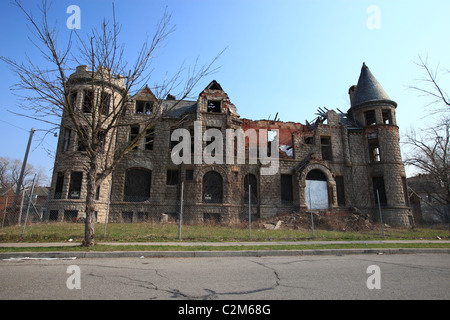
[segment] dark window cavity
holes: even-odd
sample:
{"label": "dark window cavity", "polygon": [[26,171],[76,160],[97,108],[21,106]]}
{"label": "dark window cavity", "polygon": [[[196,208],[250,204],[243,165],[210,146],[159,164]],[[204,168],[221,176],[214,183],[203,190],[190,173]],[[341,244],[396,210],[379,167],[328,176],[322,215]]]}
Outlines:
{"label": "dark window cavity", "polygon": [[178,184],[179,176],[179,171],[177,170],[167,170],[167,175],[166,184],[169,185],[176,185]]}
{"label": "dark window cavity", "polygon": [[137,100],[136,103],[136,113],[139,114],[145,114],[150,115],[153,111],[153,106],[152,102],[148,101],[143,101]]}
{"label": "dark window cavity", "polygon": [[82,106],[82,112],[85,113],[91,113],[93,108],[93,97],[94,99],[93,91],[91,90],[85,90],[84,93],[84,98]]}
{"label": "dark window cavity", "polygon": [[392,115],[391,110],[382,110],[382,114],[383,124],[392,124]]}
{"label": "dark window cavity", "polygon": [[337,195],[338,205],[341,206],[345,206],[345,196],[344,181],[344,177],[342,176],[336,176],[335,178]]}
{"label": "dark window cavity", "polygon": [[100,110],[101,114],[106,115],[109,113],[110,101],[111,95],[105,92],[101,92],[100,106]]}
{"label": "dark window cavity", "polygon": [[[382,177],[374,177],[372,178],[375,201],[377,204],[378,202],[378,198],[379,196],[379,201],[381,206],[385,206],[387,205],[387,201],[385,189],[384,178]],[[378,194],[377,196],[377,192],[378,190]]]}
{"label": "dark window cavity", "polygon": [[321,137],[321,147],[322,159],[331,161],[332,159],[332,154],[331,137]]}
{"label": "dark window cavity", "polygon": [[281,174],[281,199],[282,203],[287,204],[292,204],[293,200],[293,188],[292,175]]}
{"label": "dark window cavity", "polygon": [[378,142],[378,138],[371,138],[369,139],[368,140],[369,150],[370,162],[379,162],[381,161],[379,144]]}
{"label": "dark window cavity", "polygon": [[221,113],[221,101],[213,100],[209,100],[207,104],[207,112]]}
{"label": "dark window cavity", "polygon": [[58,172],[57,175],[56,183],[55,188],[54,199],[60,199],[62,198],[62,194],[64,179],[64,173],[62,172]]}
{"label": "dark window cavity", "polygon": [[221,176],[218,172],[213,171],[209,171],[204,175],[203,180],[203,203],[222,203],[223,199],[223,180]]}
{"label": "dark window cavity", "polygon": [[148,129],[146,130],[145,143],[145,150],[153,150],[154,138],[154,129]]}
{"label": "dark window cavity", "polygon": [[124,201],[129,202],[142,202],[147,200],[150,198],[151,180],[151,171],[146,169],[134,168],[136,169],[130,169],[126,172],[125,176],[124,197]]}
{"label": "dark window cavity", "polygon": [[62,151],[65,152],[69,150],[70,139],[71,135],[71,130],[67,128],[64,129],[63,138],[63,142]]}
{"label": "dark window cavity", "polygon": [[251,174],[247,174],[244,178],[244,200],[243,198],[244,203],[248,203],[249,199],[249,187],[250,189],[250,197],[251,203],[256,203],[258,202],[257,183],[257,179],[255,175]]}
{"label": "dark window cavity", "polygon": [[70,177],[69,192],[69,199],[80,199],[80,197],[82,182],[83,173],[81,172],[72,172]]}
{"label": "dark window cavity", "polygon": [[376,124],[376,120],[375,111],[373,110],[368,111],[364,112],[365,120],[366,127],[367,126],[374,125]]}
{"label": "dark window cavity", "polygon": [[[132,142],[139,134],[139,126],[131,126],[130,129],[130,142]],[[137,150],[138,148],[138,142],[136,142],[135,147],[134,145],[133,150]]]}

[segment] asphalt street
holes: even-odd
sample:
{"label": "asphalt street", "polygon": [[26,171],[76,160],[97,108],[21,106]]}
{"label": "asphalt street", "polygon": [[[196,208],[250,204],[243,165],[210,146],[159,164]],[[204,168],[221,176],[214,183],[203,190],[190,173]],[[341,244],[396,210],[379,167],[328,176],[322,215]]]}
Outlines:
{"label": "asphalt street", "polygon": [[257,300],[261,302],[275,300],[367,299],[410,300],[419,299],[442,300],[450,300],[450,254],[358,254],[342,255],[256,257],[154,258],[27,258],[0,259],[0,299],[86,300],[91,299],[176,300]]}

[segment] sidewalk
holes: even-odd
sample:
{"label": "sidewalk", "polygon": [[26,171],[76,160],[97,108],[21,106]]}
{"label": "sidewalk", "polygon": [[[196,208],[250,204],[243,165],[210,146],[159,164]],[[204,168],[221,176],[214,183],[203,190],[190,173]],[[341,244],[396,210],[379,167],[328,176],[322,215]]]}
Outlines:
{"label": "sidewalk", "polygon": [[[378,244],[401,243],[407,244],[414,243],[450,243],[450,240],[361,240],[359,241],[292,241],[254,242],[250,241],[232,242],[132,242],[125,243],[119,242],[100,242],[99,244],[111,246],[180,246],[189,247],[194,246],[198,247],[209,246],[235,246],[239,247],[254,246],[274,246],[274,249],[267,249],[257,250],[253,248],[250,250],[241,249],[237,250],[222,250],[218,249],[212,250],[156,250],[152,251],[138,250],[128,251],[124,250],[118,251],[52,251],[30,252],[6,252],[0,253],[0,260],[29,259],[66,259],[89,258],[112,258],[135,257],[141,258],[174,257],[178,258],[189,257],[242,257],[285,256],[322,255],[374,254],[422,254],[426,253],[443,254],[450,254],[450,248],[377,248],[333,249],[302,249],[278,250],[275,246],[282,245],[304,245],[329,244]],[[72,247],[80,246],[80,243],[68,242],[53,242],[51,243],[0,243],[0,248]]]}
{"label": "sidewalk", "polygon": [[[250,241],[228,242],[198,242],[186,241],[158,242],[98,242],[98,244],[114,246],[124,246],[128,245],[137,246],[139,245],[144,246],[265,246],[270,245],[274,246],[279,245],[306,245],[329,244],[372,244],[407,243],[450,243],[450,240],[360,240],[356,241],[268,241],[262,242]],[[11,248],[40,247],[55,247],[76,246],[80,246],[80,243],[76,242],[52,242],[30,243],[26,243],[0,243],[0,248],[11,247]]]}

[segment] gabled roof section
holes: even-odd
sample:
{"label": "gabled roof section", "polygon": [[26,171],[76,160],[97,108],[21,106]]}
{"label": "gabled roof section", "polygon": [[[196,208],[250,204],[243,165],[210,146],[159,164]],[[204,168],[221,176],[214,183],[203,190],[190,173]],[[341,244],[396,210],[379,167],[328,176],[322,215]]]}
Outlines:
{"label": "gabled roof section", "polygon": [[378,102],[382,102],[392,104],[395,106],[398,105],[393,101],[390,98],[368,68],[364,62],[363,64],[360,75],[353,98],[352,105],[353,108],[362,107],[365,103]]}
{"label": "gabled roof section", "polygon": [[215,90],[219,90],[223,91],[223,90],[219,83],[215,80],[214,80],[204,89]]}
{"label": "gabled roof section", "polygon": [[136,97],[144,97],[157,100],[156,99],[156,97],[153,93],[148,86],[149,85],[145,85],[144,87],[139,90],[136,94],[131,97],[134,99],[136,99]]}

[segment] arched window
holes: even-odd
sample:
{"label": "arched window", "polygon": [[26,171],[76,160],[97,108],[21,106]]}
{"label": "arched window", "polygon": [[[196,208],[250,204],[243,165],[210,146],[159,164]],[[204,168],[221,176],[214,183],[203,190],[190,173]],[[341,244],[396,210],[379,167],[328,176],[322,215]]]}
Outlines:
{"label": "arched window", "polygon": [[151,171],[147,169],[138,168],[134,168],[126,171],[125,178],[124,197],[124,201],[131,202],[142,202],[147,200],[150,198],[151,180]]}
{"label": "arched window", "polygon": [[329,205],[328,198],[328,186],[327,179],[325,175],[322,171],[318,170],[311,170],[306,177],[306,188],[305,192],[306,200],[306,205],[311,209],[327,209]]}
{"label": "arched window", "polygon": [[208,171],[203,177],[203,203],[222,203],[223,199],[223,180],[221,175],[217,172],[213,171]]}
{"label": "arched window", "polygon": [[244,200],[243,198],[244,203],[248,203],[249,197],[249,187],[250,185],[251,196],[250,194],[251,202],[252,203],[256,203],[258,202],[257,183],[257,179],[255,175],[251,174],[247,174],[244,178]]}

